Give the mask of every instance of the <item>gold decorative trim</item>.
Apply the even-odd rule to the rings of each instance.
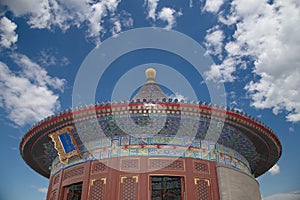
[[[137,184],[133,187],[136,187],[136,193],[137,199],[139,199],[139,195],[140,185],[139,183],[138,185],[139,177],[138,175],[125,174],[127,175],[121,175],[120,178],[119,186],[118,191],[118,200],[120,200],[121,196],[122,196],[121,191],[122,184],[124,183],[124,179],[131,178],[135,179],[135,184]]]
[[[107,185],[106,184],[106,177],[101,178],[99,179],[100,178],[89,179],[91,180],[90,183],[88,191],[88,196],[89,198],[88,199],[92,198],[91,197],[91,187],[93,186],[94,182],[99,180],[103,181],[103,185]],[[104,186],[103,187],[103,195],[105,196],[106,191],[106,187]]]
[[[121,176],[120,179],[121,179],[121,183],[125,182],[124,181],[124,179],[131,178],[135,179],[135,181],[137,184],[139,180],[137,179],[139,179],[137,175],[133,175],[135,176],[128,176],[130,177],[125,176]]]
[[[131,177],[135,179],[136,183],[138,183],[138,176],[133,176]]]
[[[125,182],[124,181],[124,179],[128,178],[125,176],[121,176],[121,183]]]
[[[194,180],[194,184],[197,185],[198,183],[198,181],[203,180],[207,183],[208,187],[210,186],[210,180],[208,179],[199,178],[195,177]]]
[[[91,180],[91,186],[93,186],[94,182],[99,180],[103,181],[104,186],[106,183],[106,178],[105,177],[103,178],[99,178],[101,179],[96,178]]]
[[[57,150],[59,157],[60,161],[65,164],[67,164],[69,159],[70,158],[74,156],[81,156],[77,143],[74,138],[73,131],[72,133],[73,127],[74,126],[68,126],[48,135],[52,140],[54,144],[54,148]],[[64,134],[66,134],[70,137],[71,141],[69,141],[67,138],[65,142],[70,142],[71,147],[75,149],[71,151],[70,152],[66,151],[60,136],[64,135],[66,137]]]

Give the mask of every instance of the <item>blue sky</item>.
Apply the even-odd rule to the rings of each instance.
[[[29,0],[25,1],[9,0],[1,0],[0,5],[0,120],[1,166],[0,199],[21,200],[37,200],[44,199],[48,181],[29,168],[22,159],[18,149],[21,138],[29,127],[45,117],[72,106],[72,92],[77,73],[84,61],[95,47],[101,47],[110,37],[118,37],[122,32],[143,27],[158,27],[170,31],[174,30],[184,34],[202,45],[215,64],[210,65],[201,75],[197,74],[185,60],[169,52],[152,49],[134,51],[119,57],[103,74],[99,83],[95,101],[108,101],[112,96],[112,90],[121,91],[133,85],[140,86],[144,80],[144,68],[154,66],[158,72],[157,80],[174,92],[177,97],[187,98],[191,89],[188,83],[192,84],[199,101],[210,101],[210,95],[206,86],[206,82],[214,82],[225,86],[227,106],[237,108],[257,118],[272,128],[277,134],[282,143],[283,151],[281,159],[269,172],[258,178],[262,195],[264,200],[275,200],[279,199],[300,200],[300,161],[299,156],[300,122],[300,59],[299,55],[300,49],[300,15],[299,2],[295,0],[282,1],[242,0],[188,0],[184,1],[164,0],[104,0],[100,1],[66,0]],[[125,100],[134,91],[134,87],[124,95]],[[146,36],[142,34],[141,39],[147,40]],[[181,81],[189,82],[181,85]]]

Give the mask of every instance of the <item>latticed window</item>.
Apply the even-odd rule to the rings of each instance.
[[[211,200],[210,189],[210,184],[209,180],[203,179],[201,179],[195,178],[196,190],[197,196],[197,200]]]
[[[95,173],[103,172],[107,170],[107,168],[105,164],[100,162],[93,165],[93,167],[92,172]]]
[[[127,160],[122,160],[121,165],[121,170],[138,170],[139,168],[139,160],[137,159],[125,159]]]
[[[102,178],[100,179],[92,180],[91,186],[90,197],[89,199],[92,200],[104,200],[105,190],[106,178]]]
[[[176,170],[184,170],[184,165],[183,161],[179,160],[174,160],[176,161],[171,160],[157,159],[151,159],[150,162],[150,169],[159,169]]]
[[[195,162],[194,165],[194,170],[197,172],[205,173],[209,173],[209,169],[207,164],[198,162]]]
[[[77,176],[83,175],[84,169],[82,166],[81,168],[73,169],[69,171],[65,172],[64,177],[63,181],[64,180],[65,180],[72,177]]]
[[[133,176],[127,177],[123,176],[125,177],[121,177],[121,191],[120,195],[122,200],[137,200],[138,198],[138,187],[137,189],[138,183],[138,176]]]

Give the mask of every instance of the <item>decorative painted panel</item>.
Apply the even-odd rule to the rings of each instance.
[[[74,133],[73,126],[67,126],[51,134],[49,134],[49,136],[52,140],[54,144],[54,146],[57,151],[61,162],[67,164],[69,159],[74,156],[81,156],[76,140],[74,138]]]
[[[107,138],[100,139],[94,143],[95,146],[89,152],[85,152],[82,157],[75,157],[66,164],[58,163],[57,158],[54,163],[51,172],[53,174],[64,168],[71,166],[76,162],[87,162],[93,160],[104,160],[115,157],[133,157],[140,156],[161,157],[190,158],[213,161],[227,165],[247,173],[250,174],[250,167],[248,161],[239,153],[229,148],[222,145],[203,140],[190,140],[190,138],[183,137],[179,137],[174,140],[170,137],[165,137],[157,136],[146,138],[136,138],[132,136],[126,136],[122,137],[116,137],[111,140]],[[193,144],[189,148],[183,144]],[[94,145],[90,145],[91,148]]]

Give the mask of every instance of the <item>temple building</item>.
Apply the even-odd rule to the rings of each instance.
[[[282,151],[281,143],[273,131],[267,126],[250,116],[237,110],[201,102],[180,101],[176,99],[169,99],[156,82],[156,71],[150,67],[146,72],[146,82],[133,97],[130,101],[108,102],[82,106],[66,110],[45,119],[36,124],[24,135],[20,144],[20,152],[25,162],[40,175],[49,178],[47,200],[147,200],[257,200],[261,199],[259,185],[256,178],[268,171],[280,158]]]

